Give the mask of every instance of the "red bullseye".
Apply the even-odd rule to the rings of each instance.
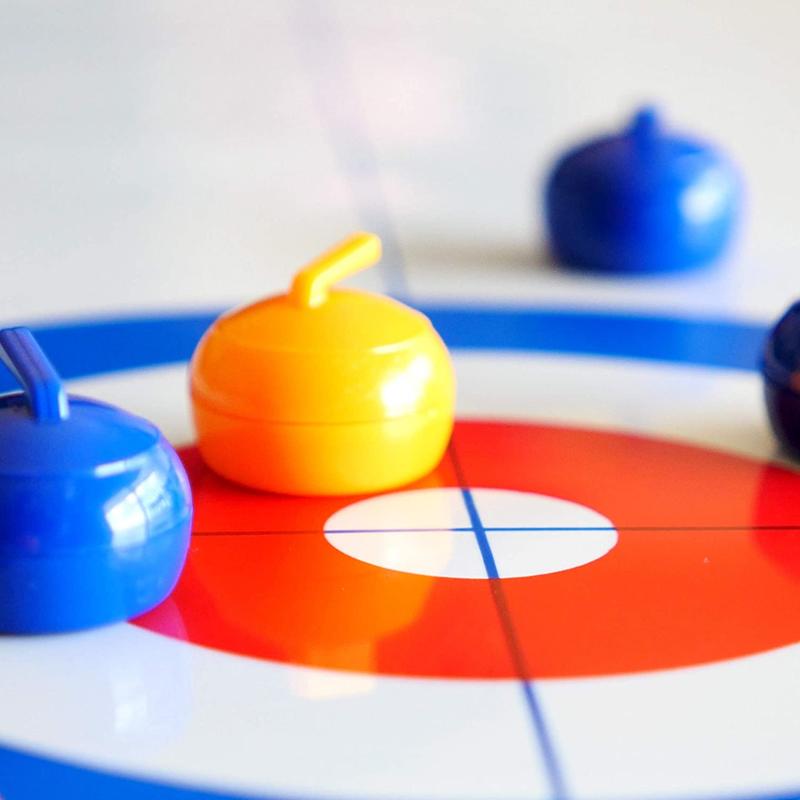
[[[172,598],[184,625],[166,627],[156,611],[137,620],[138,625],[199,644],[245,655],[297,664],[381,674],[462,678],[561,677],[613,674],[671,668],[733,658],[800,641],[800,475],[781,467],[706,449],[637,436],[525,424],[464,422],[457,424],[451,450],[434,474],[410,488],[459,487],[459,478],[470,487],[500,488],[561,498],[593,509],[613,523],[619,534],[616,546],[601,558],[573,569],[521,578],[474,580],[405,573],[379,567],[345,555],[327,542],[322,531],[329,516],[362,498],[295,498],[245,491],[214,476],[191,449],[182,453],[193,485],[196,509],[195,532],[186,570]]]

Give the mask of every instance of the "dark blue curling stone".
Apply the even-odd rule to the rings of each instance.
[[[791,306],[770,332],[767,339],[762,362],[762,372],[764,379],[765,400],[769,419],[775,435],[788,451],[796,456],[800,456],[800,301]]]

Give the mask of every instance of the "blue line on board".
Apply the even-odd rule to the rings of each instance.
[[[329,534],[398,533],[427,532],[451,532],[455,533],[468,532],[475,533],[475,526],[471,527],[461,527],[381,528],[341,529],[325,529],[324,533]],[[619,530],[614,526],[582,527],[574,527],[564,526],[560,527],[546,526],[519,526],[515,527],[481,527],[483,532],[501,533],[510,532],[593,532],[614,531]],[[465,505],[468,501],[464,497]],[[675,530],[674,526],[668,530]],[[625,528],[630,531],[630,526]],[[752,530],[749,526],[746,530]],[[284,531],[288,534],[292,531]],[[470,503],[472,498],[470,493]],[[462,489],[462,493],[466,490]]]
[[[485,529],[484,529],[470,489],[462,485],[461,491],[464,503],[472,526],[472,530],[476,538],[486,570],[488,578],[493,579],[498,579],[499,575],[494,558]]]
[[[624,312],[584,310],[575,308],[469,307],[430,304],[417,307],[429,316],[450,348],[472,350],[533,351],[639,359],[743,370],[756,370],[768,328],[765,324],[732,320],[694,318],[656,314],[643,315]]]
[[[559,764],[552,739],[546,723],[541,703],[534,687],[534,681],[523,677],[520,681],[523,696],[536,729],[541,749],[551,786],[553,800],[568,800],[569,796],[563,772]]]
[[[757,370],[760,353],[768,329],[767,325],[730,320],[631,315],[624,312],[547,308],[506,308],[422,305],[416,307],[429,316],[448,346],[455,350],[492,350],[518,352],[542,352],[638,359],[728,369]],[[105,373],[188,361],[200,337],[218,315],[213,311],[180,314],[132,316],[127,318],[70,322],[32,326],[38,340],[64,379],[75,378]],[[0,376],[0,387],[7,388],[14,384]]]
[[[553,800],[564,800],[567,796],[565,782],[545,720],[543,711],[531,681],[526,678],[521,649],[517,640],[513,624],[499,580],[499,575],[489,540],[478,511],[471,490],[460,480],[463,499],[481,555],[488,578],[492,581],[492,592],[503,627],[509,640],[508,644],[517,669],[520,674],[520,684],[532,721],[552,792]],[[460,474],[461,470],[457,467],[456,472]]]
[[[523,652],[518,640],[488,537],[471,491],[467,483],[455,446],[452,442],[449,448],[450,458],[460,486],[462,497],[480,552],[490,584],[491,592],[519,682],[551,790],[553,800],[564,800],[568,797],[564,776],[548,730],[543,711],[532,682],[527,677],[528,673]]]
[[[800,532],[800,523],[792,525],[773,525],[755,526],[751,525],[705,526],[648,526],[592,527],[506,527],[498,528],[484,527],[484,532],[505,534],[524,533],[579,532],[583,533],[602,532],[620,532],[653,533],[668,531],[733,533],[762,531],[769,532]],[[430,527],[426,528],[340,529],[328,529],[323,532],[331,535],[436,533],[440,532],[474,534],[474,528],[443,528]],[[194,531],[193,536],[223,537],[228,536],[276,536],[319,535],[319,529],[295,529],[289,530],[271,529],[235,530],[206,530]]]

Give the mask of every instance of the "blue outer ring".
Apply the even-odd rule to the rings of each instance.
[[[624,312],[590,311],[566,308],[476,307],[425,304],[416,306],[431,319],[449,347],[456,350],[534,351],[649,360],[720,368],[750,370],[756,369],[769,327],[760,323],[722,319],[633,314]],[[214,312],[143,316],[32,326],[38,341],[64,379],[188,361],[202,333],[219,314]],[[13,385],[3,377],[0,381],[0,388]]]
[[[563,308],[467,307],[452,305],[418,305],[419,309],[429,316],[449,347],[455,350],[531,351],[631,359],[750,371],[757,371],[768,325],[721,319],[688,318]],[[36,337],[64,379],[188,361],[200,336],[218,315],[214,312],[143,316],[67,323],[33,327]],[[82,800],[87,797],[112,797],[116,800],[244,800],[248,795],[231,795],[158,784],[99,771],[0,747],[0,796],[5,800],[20,800],[52,796],[55,786],[60,800]],[[800,789],[781,794],[741,797],[736,800],[799,800]],[[12,380],[0,375],[0,389],[12,388]]]

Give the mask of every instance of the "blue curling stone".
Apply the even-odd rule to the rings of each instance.
[[[18,328],[0,331],[0,355],[22,386],[24,391],[0,395],[0,633],[26,634],[70,631],[128,619],[155,607],[171,593],[185,563],[191,528],[192,506],[188,481],[179,458],[154,425],[115,407],[65,394],[60,379],[28,330]]]
[[[796,456],[800,456],[800,301],[791,306],[770,332],[765,347],[762,362],[766,406],[771,426],[776,436],[785,448]]]
[[[741,190],[736,170],[719,150],[703,142],[666,132],[653,108],[639,110],[629,127],[618,134],[597,138],[569,151],[558,160],[545,186],[545,215],[553,252],[562,263],[578,268],[609,273],[636,274],[678,271],[702,265],[717,259],[730,243],[739,214]]]

